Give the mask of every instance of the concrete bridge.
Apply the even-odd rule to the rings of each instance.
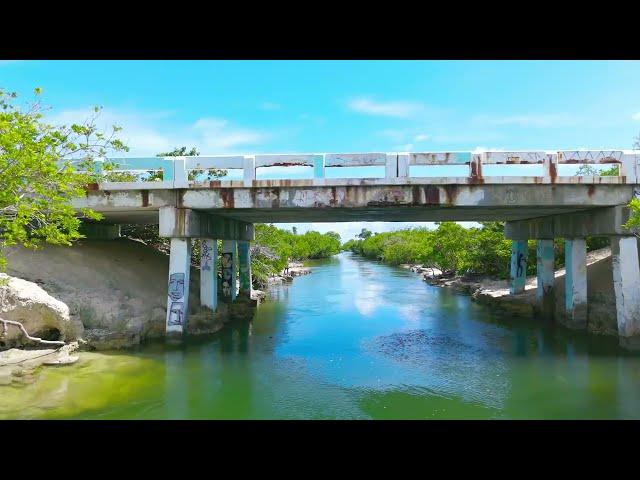
[[[640,338],[640,273],[636,238],[621,226],[630,215],[626,206],[637,193],[639,151],[599,151],[455,152],[395,153],[299,154],[108,159],[118,164],[118,171],[162,171],[160,181],[105,182],[89,186],[86,197],[75,201],[76,208],[88,207],[104,214],[104,221],[89,228],[89,234],[118,236],[120,223],[159,224],[160,235],[171,239],[166,331],[181,333],[186,324],[191,240],[199,237],[202,247],[201,303],[215,311],[218,299],[216,270],[217,240],[222,239],[222,299],[234,302],[238,289],[236,272],[239,268],[239,295],[250,295],[251,285],[249,242],[254,239],[253,223],[288,222],[401,221],[507,221],[505,235],[513,241],[511,267],[511,293],[516,294],[524,291],[528,240],[537,240],[538,300],[542,310],[551,314],[554,303],[554,238],[566,238],[566,322],[577,329],[587,326],[586,236],[610,236],[613,259],[613,278],[619,334],[624,339]],[[587,176],[561,175],[562,165],[618,164],[618,176]],[[328,173],[342,167],[372,167],[384,167],[384,178],[332,178]],[[242,180],[205,180],[191,172],[211,169],[242,170]],[[465,176],[414,176],[415,167],[439,167],[464,167]],[[284,178],[272,180],[256,180],[257,168],[279,167]],[[286,167],[303,166],[313,172],[313,178],[299,179],[286,178]],[[514,166],[537,165],[539,175],[509,175]],[[483,174],[490,166],[499,166],[499,176]]]

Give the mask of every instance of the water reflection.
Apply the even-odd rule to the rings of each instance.
[[[0,413],[6,417],[67,418],[640,418],[640,355],[621,352],[614,338],[597,337],[566,330],[535,319],[513,318],[472,302],[469,297],[427,285],[417,274],[343,254],[331,260],[314,262],[312,274],[296,278],[292,285],[273,285],[252,322],[236,321],[209,339],[192,339],[180,346],[149,345],[139,352],[113,355],[91,354],[91,369],[45,370],[44,379],[31,386],[3,391]]]

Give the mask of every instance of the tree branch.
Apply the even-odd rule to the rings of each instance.
[[[62,341],[56,341],[44,340],[40,338],[31,336],[26,330],[23,324],[19,322],[7,320],[0,318],[0,322],[2,322],[3,326],[3,331],[1,336],[6,335],[8,325],[12,325],[18,327],[22,332],[26,338],[32,341],[37,342],[42,344],[57,345],[65,345],[66,343]]]

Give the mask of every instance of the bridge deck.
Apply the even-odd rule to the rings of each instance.
[[[640,151],[611,151],[507,152],[364,153],[360,154],[304,154],[133,159],[114,159],[121,171],[163,170],[162,181],[106,182],[91,186],[86,197],[75,202],[76,208],[89,207],[104,214],[107,222],[122,223],[154,223],[158,221],[158,209],[164,205],[209,212],[249,222],[434,221],[517,220],[626,204],[634,197]],[[257,167],[284,167],[301,165],[313,167],[313,179],[256,180]],[[615,164],[619,165],[619,176],[558,176],[558,164]],[[542,164],[544,174],[540,176],[484,176],[481,169],[484,164],[505,165]],[[385,178],[325,178],[326,167],[385,166]],[[409,167],[413,165],[442,166],[467,165],[469,176],[411,177]],[[194,169],[242,168],[244,179],[201,181],[190,174]]]

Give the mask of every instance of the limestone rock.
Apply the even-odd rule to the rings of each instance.
[[[69,308],[65,303],[53,297],[37,284],[32,282],[0,273],[0,315],[3,319],[21,322],[30,335],[44,339],[70,341],[81,337],[84,329],[82,323],[77,319],[71,318]],[[6,335],[0,339],[0,347],[8,347],[19,346],[33,343],[25,338],[18,328],[9,326]]]

